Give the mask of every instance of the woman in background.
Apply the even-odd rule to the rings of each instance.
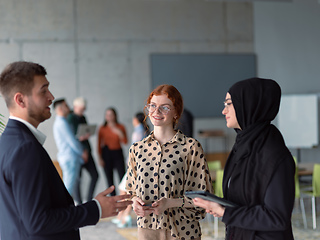
[[[105,121],[104,125],[100,127],[98,135],[98,145],[99,163],[104,169],[105,174],[107,179],[107,183],[109,187],[114,185],[113,170],[116,169],[120,180],[122,178],[125,172],[124,158],[122,149],[121,144],[126,144],[127,140],[126,131],[124,126],[118,122],[116,110],[113,108],[108,108],[105,113]],[[110,194],[113,196],[115,195],[115,191]]]
[[[236,141],[229,156],[224,170],[223,187],[224,198],[235,203],[239,207],[223,207],[217,203],[195,198],[194,203],[198,206],[205,208],[207,212],[217,217],[222,217],[222,221],[227,225],[226,239],[249,240],[257,239],[280,240],[289,240],[293,239],[291,219],[295,196],[295,184],[294,180],[295,170],[295,164],[291,154],[285,145],[284,140],[280,132],[271,122],[276,116],[279,110],[281,94],[280,86],[275,81],[268,79],[253,78],[237,82],[231,87],[226,95],[223,112],[226,119],[228,128],[234,128],[237,133]]]
[[[141,112],[139,112],[133,117],[132,121],[133,127],[134,125],[134,130],[132,134],[131,141],[132,144],[141,140],[150,134],[149,129],[149,128],[145,121],[145,114]],[[132,223],[132,220],[130,214],[132,207],[130,204],[126,209],[122,211],[118,214],[117,218],[113,219],[112,222],[116,224],[119,228],[130,227],[131,227]],[[119,185],[120,194],[126,194],[125,186],[126,182],[127,174],[126,172]]]
[[[139,112],[133,117],[132,121],[133,127],[134,125],[134,130],[132,134],[132,144],[136,142],[140,141],[151,133],[148,126],[145,120],[146,120],[146,117],[144,113],[143,112]]]
[[[126,184],[126,191],[132,195],[133,205],[133,209],[137,215],[138,235],[138,240],[193,239],[201,239],[201,231],[199,221],[205,217],[205,213],[204,209],[198,208],[193,205],[192,201],[184,197],[184,192],[197,190],[212,191],[212,185],[207,164],[200,144],[197,140],[185,136],[180,130],[176,131],[175,127],[181,115],[183,108],[183,101],[180,93],[173,85],[160,85],[152,91],[147,100],[146,108],[150,120],[154,127],[154,131],[147,137],[141,141],[134,143],[131,147],[129,153],[129,161],[127,173],[128,178]]]

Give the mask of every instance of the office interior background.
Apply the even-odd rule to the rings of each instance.
[[[84,96],[88,102],[86,116],[89,123],[100,126],[103,122],[106,107],[113,107],[117,108],[119,121],[125,125],[129,139],[133,129],[131,120],[135,113],[142,110],[146,99],[151,90],[150,55],[155,53],[256,54],[257,77],[274,79],[280,84],[283,94],[293,94],[320,93],[320,27],[320,2],[316,0],[258,0],[254,1],[236,0],[92,0],[0,0],[0,67],[1,71],[10,62],[19,60],[34,61],[46,67],[52,93],[56,98],[65,97],[70,107],[75,96]],[[208,129],[221,129],[227,134],[227,150],[231,149],[235,135],[235,131],[226,128],[224,116],[219,117],[195,118],[194,127],[194,137],[204,144],[204,140],[198,134],[199,130]],[[52,117],[40,125],[39,129],[47,135],[45,147],[52,159],[56,159],[57,151],[52,132],[55,115],[52,110]],[[320,162],[320,150],[317,146],[300,150],[300,161],[313,162]],[[97,139],[95,134],[90,140],[100,176],[96,192],[106,187],[104,175],[97,163]],[[220,152],[224,150],[224,144],[218,139],[210,139],[206,152]],[[6,122],[9,115],[5,106],[4,100],[0,96],[0,111]],[[210,103],[220,105],[222,112],[224,98],[220,101]],[[125,157],[130,145],[123,146]],[[88,177],[84,172],[84,188]],[[199,90],[207,85],[198,85]],[[211,102],[210,94],[206,101]],[[292,148],[293,155],[298,151]]]

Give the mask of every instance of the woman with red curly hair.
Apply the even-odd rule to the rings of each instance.
[[[183,101],[180,93],[173,85],[160,85],[152,91],[147,99],[147,103],[145,109],[151,122],[154,127],[154,131],[147,137],[131,146],[129,154],[128,175],[126,186],[126,191],[132,195],[133,205],[133,209],[137,215],[138,235],[138,240],[155,239],[201,239],[201,231],[199,221],[205,217],[205,213],[204,209],[196,207],[193,202],[184,196],[184,191],[196,191],[194,190],[212,191],[212,186],[207,164],[200,143],[196,140],[186,136],[180,131],[175,129],[183,110]]]

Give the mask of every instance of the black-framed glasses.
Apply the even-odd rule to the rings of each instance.
[[[173,110],[168,106],[166,105],[162,105],[158,106],[155,104],[148,104],[147,103],[146,108],[149,113],[153,113],[154,112],[158,109],[160,113],[164,114],[165,115],[169,113],[169,111]]]

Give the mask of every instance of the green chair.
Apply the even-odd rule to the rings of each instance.
[[[217,170],[221,169],[221,161],[217,160],[213,160],[215,161],[209,161],[208,163],[208,167],[210,171],[213,170]]]
[[[301,196],[300,191],[300,186],[298,172],[298,168],[296,164],[295,181],[295,198],[300,200],[300,204],[302,217],[305,230],[307,228],[307,224],[306,217],[305,209],[303,199]]]
[[[213,160],[215,161],[210,161],[208,162],[208,166],[211,176],[213,181],[216,182],[216,178],[217,178],[216,176],[217,170],[221,170],[222,169],[221,165],[221,161],[217,160]],[[215,191],[215,183],[213,183],[213,188]]]
[[[219,197],[223,198],[223,191],[222,186],[224,170],[221,169],[216,171],[216,178],[215,182],[214,191],[215,195],[217,195]]]
[[[224,170],[220,169],[216,171],[216,177],[214,187],[214,194],[222,198],[223,196],[223,189],[222,185],[223,179]],[[218,217],[214,217],[214,228],[215,238],[218,238]]]
[[[302,200],[303,203],[303,197],[311,197],[312,207],[313,228],[314,229],[316,229],[316,209],[315,198],[320,196],[320,164],[315,164],[313,169],[312,182],[312,189],[308,190],[309,189],[300,189],[300,196]]]
[[[224,196],[223,195],[222,191],[222,187],[223,171],[221,165],[221,161],[217,160],[213,161],[209,161],[208,163],[208,167],[210,172],[214,171],[215,173],[215,180],[213,184],[214,194],[220,197]],[[214,217],[214,233],[215,239],[218,238],[218,218],[216,217]],[[208,223],[212,222],[210,221],[211,215],[209,214],[207,214],[207,219]]]
[[[297,167],[297,158],[294,156],[292,156],[295,162],[295,163]]]

